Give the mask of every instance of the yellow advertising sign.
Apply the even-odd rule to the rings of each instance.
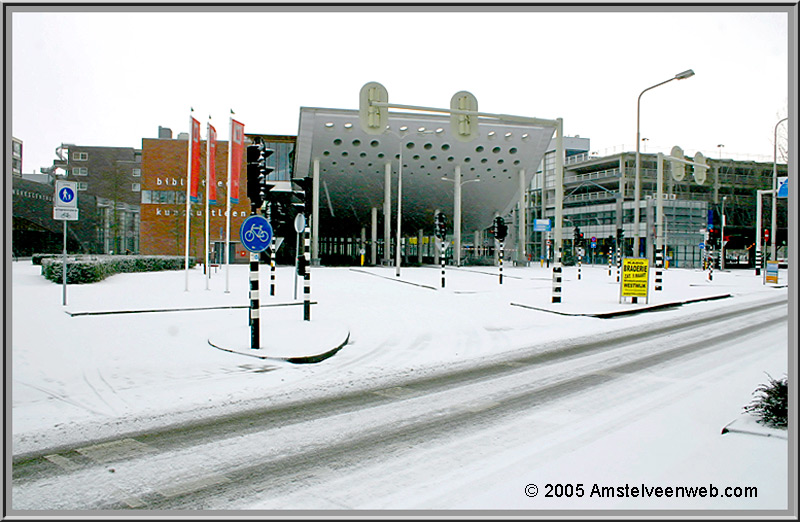
[[[649,264],[647,258],[624,258],[622,265],[621,292],[621,297],[647,297],[649,285]]]

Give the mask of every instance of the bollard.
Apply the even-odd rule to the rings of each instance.
[[[662,291],[662,272],[663,258],[662,249],[656,249],[656,256],[655,287],[654,286],[655,291]]]

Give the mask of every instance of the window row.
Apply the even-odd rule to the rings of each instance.
[[[88,176],[88,167],[72,167],[72,176]],[[130,174],[134,177],[141,177],[141,169],[137,168],[133,168]]]

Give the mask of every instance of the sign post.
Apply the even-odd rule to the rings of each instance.
[[[67,301],[67,221],[71,221],[78,220],[79,213],[77,205],[77,183],[71,181],[57,180],[55,184],[54,213],[54,219],[63,221],[63,244],[62,267],[62,305],[66,307]]]
[[[245,249],[250,252],[250,289],[249,293],[250,303],[251,349],[259,349],[260,345],[259,298],[259,253],[265,250],[271,243],[273,232],[271,225],[264,216],[257,214],[251,214],[241,225],[239,236]]]

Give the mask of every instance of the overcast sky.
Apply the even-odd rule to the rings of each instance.
[[[12,11],[10,80],[12,92],[12,135],[24,142],[23,172],[29,173],[51,164],[60,143],[99,146],[141,147],[142,138],[156,138],[159,126],[170,127],[174,134],[187,131],[191,106],[204,129],[210,115],[220,140],[227,140],[230,108],[247,132],[297,135],[300,106],[358,109],[359,88],[371,80],[386,86],[390,102],[448,108],[452,94],[465,89],[476,96],[480,111],[564,119],[565,135],[590,138],[592,150],[602,154],[635,149],[637,96],[645,89],[691,67],[697,75],[686,80],[670,82],[642,95],[641,117],[642,150],[667,152],[679,144],[689,156],[699,150],[710,156],[757,155],[771,162],[774,126],[788,111],[789,54],[788,8],[709,6],[702,12],[693,7],[641,7],[621,13],[620,7],[570,8],[568,12],[535,11],[530,7],[505,12],[493,7],[472,13],[462,6],[436,12],[407,7],[388,11],[349,11],[342,7],[286,12],[242,11],[158,12],[156,7],[132,7],[138,11],[77,12],[78,7],[35,7],[41,12]]]

